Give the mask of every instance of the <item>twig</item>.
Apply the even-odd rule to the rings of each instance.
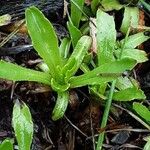
[[[113,106],[114,106],[121,109],[125,111],[130,115],[144,126],[149,130],[150,130],[150,126],[137,116],[135,114],[128,110],[116,104],[113,104]]]
[[[84,133],[76,126],[68,119],[68,116],[67,118],[65,114],[64,117],[73,128],[74,128],[84,136],[87,138],[88,136]]]

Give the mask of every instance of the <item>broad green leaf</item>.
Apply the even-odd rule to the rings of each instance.
[[[59,79],[59,73],[57,69],[57,66],[61,66],[62,64],[60,54],[59,52],[58,41],[56,34],[52,25],[45,17],[40,10],[33,6],[28,8],[27,7],[25,14],[26,22],[29,34],[32,40],[32,43],[35,49],[38,53],[44,60],[45,62],[48,66],[50,70],[51,75],[56,78],[57,76]]]
[[[16,65],[15,64],[3,61],[0,61],[0,78],[16,81],[33,81],[45,84],[50,85],[51,76],[47,73],[42,72],[29,69]]]
[[[78,42],[72,54],[68,60],[66,64],[62,70],[62,74],[66,75],[66,80],[67,80],[76,73],[76,72],[79,68],[83,60],[91,45],[92,41],[91,37],[87,36],[82,36]]]
[[[135,34],[128,37],[125,43],[124,48],[127,49],[131,49],[135,48],[141,44],[149,39],[150,39],[150,37],[145,35],[144,36],[144,32],[140,32],[140,33]],[[124,39],[120,41],[122,45],[124,43]]]
[[[79,25],[81,18],[82,14],[81,9],[82,11],[83,10],[84,0],[71,0],[71,19],[73,24],[77,29],[79,26]],[[81,10],[78,9],[80,8]]]
[[[114,78],[116,79],[116,76],[118,76],[126,70],[130,70],[133,69],[136,64],[136,61],[135,61],[131,59],[126,59],[128,58],[120,60],[119,60],[109,63],[104,64],[96,68],[91,71],[87,72],[82,75],[73,77],[69,80],[70,86],[74,86],[76,83],[76,87],[79,83],[84,82],[84,86],[85,84],[86,83],[92,85],[92,81],[94,85],[95,84],[97,84],[93,81],[95,80],[98,84],[98,79],[99,81],[99,83],[101,79],[98,78],[102,78],[101,77],[105,79],[103,79],[101,80],[105,80],[109,81],[107,80],[111,81],[115,79]],[[87,80],[92,80],[90,81]]]
[[[102,0],[101,3],[101,4],[103,7],[105,11],[119,10],[124,6],[120,4],[118,0]]]
[[[13,150],[13,144],[12,143],[9,139],[5,139],[0,145],[0,150]]]
[[[84,86],[89,85],[99,85],[112,81],[116,79],[119,75],[108,75],[104,76],[99,76],[86,78],[83,76],[78,76],[70,78],[69,82],[70,84],[70,88],[75,88]]]
[[[68,23],[67,21],[67,26],[70,34],[73,47],[74,49],[78,41],[81,37],[82,35],[79,29],[75,27],[71,21],[69,21]]]
[[[12,122],[15,133],[16,138],[18,143],[19,149],[20,150],[30,150],[31,145],[33,137],[33,124],[32,119],[29,108],[27,106],[24,102],[22,106],[19,102],[20,101],[16,101],[16,102],[13,109],[13,115]]]
[[[133,108],[136,112],[138,114],[147,121],[150,122],[150,110],[145,106],[140,103],[136,102],[133,103]]]
[[[136,7],[125,7],[123,20],[122,23],[120,30],[125,34],[127,33],[128,29],[130,26],[133,27],[137,27],[138,26],[139,18],[139,9]]]
[[[114,48],[116,41],[116,35],[115,24],[113,16],[111,16],[99,9],[97,12],[97,22],[96,20],[97,26],[97,49],[98,61],[98,65],[102,65],[102,64],[114,61],[114,57],[113,54]]]
[[[144,92],[142,90],[135,87],[131,87],[133,88],[129,88],[116,92],[114,92],[113,96],[113,100],[120,101],[130,101],[136,99],[145,99],[146,98]]]
[[[122,55],[121,58],[131,58],[137,61],[137,63],[141,63],[147,61],[148,60],[146,52],[142,50],[136,49],[125,49],[122,51]]]
[[[52,113],[52,119],[55,121],[63,117],[64,114],[67,108],[69,100],[69,92],[67,91],[63,92],[59,92],[57,93],[58,95],[56,103]]]

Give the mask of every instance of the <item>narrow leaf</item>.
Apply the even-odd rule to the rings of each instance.
[[[124,48],[129,49],[135,48],[141,44],[149,39],[150,39],[150,37],[145,35],[144,36],[144,32],[140,32],[140,33],[135,34],[128,37],[125,43],[125,44]],[[121,40],[122,45],[124,42],[124,38],[123,40]]]
[[[102,64],[114,61],[114,59],[113,52],[116,41],[116,35],[115,24],[113,16],[111,16],[99,9],[97,12],[97,45],[98,65],[100,66]]]
[[[83,60],[86,53],[89,49],[91,45],[92,41],[91,37],[87,36],[82,36],[78,42],[72,54],[68,60],[66,64],[62,70],[62,74],[65,74],[66,75],[66,79],[68,79],[76,73],[76,72],[79,68]]]
[[[7,139],[5,139],[0,145],[0,150],[13,150],[13,145],[11,141]]]
[[[70,49],[71,41],[69,38],[64,38],[61,42],[61,44],[59,48],[61,57],[65,59],[66,58],[68,57],[69,49]]]
[[[71,21],[69,21],[68,23],[67,21],[67,26],[70,34],[73,47],[74,49],[78,41],[81,37],[82,35],[79,29],[75,27]]]
[[[9,63],[4,61],[0,61],[0,78],[16,81],[33,81],[45,84],[50,85],[51,76],[47,73],[42,72],[29,69],[13,64],[14,63]]]
[[[16,136],[19,148],[19,150],[30,150],[31,142],[32,144],[33,132],[33,124],[31,116],[30,111],[26,104],[24,102],[22,106],[20,105],[19,101],[17,101],[14,106],[13,111],[13,115],[12,122],[15,133],[15,137]]]
[[[122,23],[120,30],[125,34],[127,33],[128,29],[130,26],[133,27],[137,27],[138,26],[139,18],[139,9],[136,7],[125,7],[123,20]]]
[[[137,62],[131,59],[123,59],[121,60],[115,61],[111,63],[107,63],[96,68],[91,71],[89,71],[83,74],[83,75],[72,77],[69,81],[71,87],[75,87],[87,85],[93,85],[97,83],[98,84],[105,83],[111,81],[115,79],[122,73],[126,70],[131,70],[135,65],[136,63]]]
[[[83,76],[72,77],[69,81],[70,85],[70,88],[75,88],[84,86],[89,85],[99,85],[112,81],[116,79],[119,75],[108,75],[104,76],[100,76],[96,77],[86,78]]]
[[[149,122],[150,122],[150,110],[145,106],[140,103],[136,102],[133,103],[133,108],[136,112],[137,113],[144,119]]]
[[[58,92],[58,95],[56,103],[52,113],[52,119],[55,121],[63,117],[64,114],[67,108],[69,100],[69,92],[67,91],[63,92]]]
[[[133,69],[136,64],[136,61],[131,59],[129,59],[125,58],[127,59],[118,60],[111,63],[107,63],[100,66],[94,69],[93,70],[83,74],[83,75],[78,76],[74,77],[78,79],[82,78],[80,79],[86,78],[84,79],[88,78],[92,78],[100,75],[106,76],[108,75],[108,76],[112,74],[114,74],[114,75],[123,73],[125,70],[129,70]]]
[[[51,75],[56,78],[56,74],[59,75],[57,68],[57,66],[61,65],[61,59],[59,51],[58,42],[58,38],[57,40],[56,34],[52,25],[44,16],[40,10],[33,6],[31,7],[26,9],[25,15],[26,19],[27,26],[29,34],[32,40],[32,43],[35,49],[38,53],[44,60],[45,62],[48,66],[50,70]]]
[[[92,0],[91,4],[91,8],[94,15],[95,14],[97,10],[100,3],[100,0]]]
[[[79,26],[79,25],[81,18],[82,14],[81,9],[82,11],[83,10],[84,0],[71,0],[71,19],[74,25],[74,26],[78,28]],[[78,9],[80,8],[81,10]]]
[[[120,101],[130,101],[136,99],[145,99],[146,98],[144,92],[142,90],[135,87],[131,87],[133,88],[129,88],[116,92],[114,92],[113,99],[113,100]]]

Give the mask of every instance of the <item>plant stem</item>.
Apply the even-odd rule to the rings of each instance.
[[[108,100],[107,100],[103,116],[101,126],[101,128],[104,128],[106,126],[108,118],[109,112],[111,105],[114,91],[116,82],[116,80],[114,80],[111,85],[109,95],[108,96]],[[97,145],[96,150],[101,150],[102,148],[103,143],[104,139],[104,132],[103,132],[99,134],[98,141]]]

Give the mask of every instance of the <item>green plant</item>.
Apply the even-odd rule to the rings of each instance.
[[[20,103],[17,99],[13,108],[12,123],[13,128],[15,132],[15,134],[18,144],[19,150],[30,150],[31,145],[33,137],[33,123],[29,108],[28,107],[24,102]]]
[[[28,107],[25,103],[21,102],[21,104],[17,99],[13,108],[12,123],[13,129],[14,127],[15,134],[18,144],[19,150],[30,150],[32,142],[33,136],[33,123],[29,108]],[[0,145],[0,150],[13,150],[13,143],[14,143],[13,139],[5,139]]]
[[[64,38],[59,45],[57,37],[52,25],[36,7],[32,6],[26,10],[25,14],[28,31],[35,49],[44,62],[41,67],[42,71],[37,71],[19,66],[15,64],[10,63],[0,60],[0,77],[6,79],[17,81],[33,81],[45,84],[51,86],[52,89],[57,92],[57,100],[52,113],[52,120],[58,120],[63,116],[67,108],[69,100],[69,90],[71,89],[89,85],[90,90],[93,91],[102,98],[106,100],[106,106],[103,117],[101,127],[102,128],[106,126],[109,112],[112,100],[123,101],[127,101],[137,99],[146,99],[144,94],[137,85],[137,82],[131,77],[121,75],[126,71],[132,70],[137,63],[145,62],[147,60],[146,53],[135,48],[150,37],[144,35],[144,32],[139,33],[129,36],[129,30],[130,26],[129,21],[125,21],[126,28],[125,29],[126,36],[122,41],[117,41],[116,36],[116,32],[114,18],[101,10],[97,11],[97,45],[97,58],[98,62],[93,65],[94,69],[93,70],[88,66],[89,62],[87,63],[84,62],[90,48],[92,41],[91,37],[82,35],[81,31],[78,29],[82,13],[80,10],[77,15],[73,16],[73,11],[68,23],[68,27],[70,34],[71,40],[68,38]],[[18,143],[20,149],[30,149],[33,133],[33,124],[30,112],[27,106],[24,103],[21,107],[20,104],[16,103],[13,112],[13,125]],[[104,137],[104,133],[101,133],[97,145],[97,149],[101,149]],[[83,1],[74,0],[81,10],[83,9]],[[77,11],[76,5],[72,2],[71,10]],[[76,74],[80,68],[84,73],[78,76]],[[97,6],[100,1],[94,0],[92,4]],[[72,41],[73,51],[70,55],[70,47]],[[107,0],[103,0],[103,5],[107,6],[106,4]],[[119,9],[122,6],[118,5]],[[94,6],[92,11],[95,11]],[[108,87],[109,91],[105,89]],[[24,121],[26,126],[23,125]],[[31,130],[27,130],[29,127]],[[140,111],[136,113],[140,113]]]
[[[83,86],[88,85],[93,85],[99,83],[108,82],[113,80],[123,72],[131,69],[136,65],[136,61],[129,59],[123,59],[120,61],[115,61],[112,63],[105,64],[98,67],[91,71],[79,76],[74,76],[83,61],[84,57],[91,45],[92,39],[88,36],[82,36],[76,45],[73,52],[70,57],[66,59],[66,58],[62,57],[58,44],[58,40],[55,32],[52,25],[37,8],[31,7],[27,9],[25,14],[26,18],[26,22],[29,34],[31,37],[33,46],[38,53],[43,59],[47,65],[50,70],[46,72],[42,72],[24,68],[15,64],[10,63],[3,61],[0,62],[0,77],[3,78],[15,81],[34,81],[49,85],[58,94],[56,104],[53,111],[52,116],[52,120],[57,120],[63,116],[68,104],[69,98],[69,89]],[[108,66],[115,69],[113,71],[108,69],[107,70]],[[128,62],[128,64],[124,65],[125,62]],[[117,66],[121,65],[121,67],[115,67]]]
[[[116,32],[114,18],[106,13],[98,9],[97,14],[97,45],[97,52],[98,62],[97,66],[101,66],[104,64],[108,63],[112,63],[116,61],[120,61],[126,58],[134,60],[138,63],[144,62],[148,60],[144,51],[141,51],[137,49],[135,49],[138,45],[149,39],[149,37],[145,36],[143,32],[132,35],[129,36],[130,26],[129,28],[130,23],[128,26],[129,27],[126,36],[123,40],[119,41],[116,40]],[[109,84],[105,82],[99,86],[97,86],[95,91],[93,92],[99,93],[99,91],[104,91],[100,94],[108,94],[100,97],[102,98],[103,97],[107,99],[104,112],[101,125],[101,128],[104,128],[106,126],[110,108],[112,100],[123,101],[128,101],[136,99],[145,99],[145,96],[143,92],[139,89],[138,85],[135,80],[131,77],[129,78],[119,77],[111,83],[109,90],[110,91],[106,91],[106,88]],[[102,149],[102,146],[104,138],[104,132],[102,132],[99,137],[97,146],[97,150]],[[109,71],[112,72],[114,68],[109,68]],[[127,62],[124,64],[127,65]],[[120,66],[121,68],[121,63]]]

